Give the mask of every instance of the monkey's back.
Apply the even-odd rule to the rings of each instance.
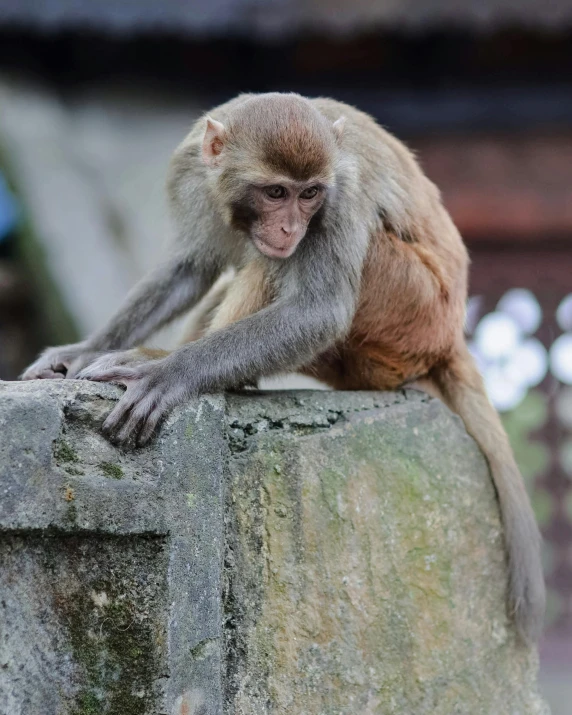
[[[392,389],[426,374],[436,365],[445,362],[463,340],[463,328],[467,291],[468,255],[459,233],[441,202],[439,191],[424,174],[409,149],[375,122],[370,116],[343,103],[327,99],[312,100],[318,109],[333,121],[343,115],[347,118],[341,149],[350,156],[358,156],[358,190],[362,192],[360,211],[369,218],[371,236],[368,256],[363,269],[360,297],[350,333],[338,350],[344,364],[344,387]]]

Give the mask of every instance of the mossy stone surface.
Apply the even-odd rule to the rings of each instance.
[[[410,393],[390,405],[361,403],[358,395],[335,395],[336,414],[324,403],[316,421],[301,437],[298,423],[287,416],[287,395],[266,400],[264,414],[252,414],[252,406],[235,397],[235,408],[239,415],[230,425],[247,435],[230,466],[228,551],[234,568],[227,572],[227,619],[232,625],[228,642],[227,708],[235,713],[281,713],[416,715],[530,715],[548,712],[535,689],[537,655],[519,645],[505,608],[506,574],[502,532],[494,489],[483,457],[458,420],[441,403]]]

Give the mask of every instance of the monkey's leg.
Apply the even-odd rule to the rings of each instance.
[[[208,322],[204,334],[209,335],[230,325],[260,310],[270,302],[272,293],[267,275],[268,271],[262,260],[257,258],[246,265],[224,285],[220,293],[220,301],[210,312]],[[246,381],[234,387],[239,390],[248,387],[257,387],[257,380],[252,381]]]
[[[226,327],[262,309],[272,301],[273,291],[268,276],[268,267],[262,258],[255,258],[238,271],[236,275],[226,286],[220,301],[213,312],[213,316],[205,334],[210,334]]]
[[[196,307],[191,310],[181,332],[181,336],[178,342],[181,345],[197,340],[206,334],[217,310],[225,299],[236,276],[234,269],[233,269],[222,274],[209,291],[203,298]]]
[[[509,597],[518,629],[526,641],[535,641],[541,633],[545,604],[545,591],[540,554],[540,535],[521,475],[518,468],[507,436],[497,412],[488,400],[481,377],[465,345],[459,351],[446,366],[436,368],[429,376],[441,394],[446,404],[462,418],[468,431],[480,446],[487,459],[499,499],[509,563]]]
[[[420,378],[409,384],[406,387],[424,392],[431,396],[439,399],[444,402],[446,401],[441,391],[438,387],[436,383],[432,380],[428,378]]]
[[[426,366],[415,360],[409,362],[385,349],[373,344],[355,346],[352,342],[346,342],[321,354],[309,365],[301,369],[301,373],[315,378],[338,390],[397,390],[417,375],[422,374],[427,370]]]
[[[338,349],[332,348],[319,355],[312,363],[302,367],[297,371],[301,374],[311,377],[324,383],[333,389],[340,390],[351,389],[348,385],[349,381],[346,372],[346,367]]]

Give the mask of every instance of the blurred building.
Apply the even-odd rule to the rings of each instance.
[[[572,664],[572,0],[431,0],[421,3],[410,0],[187,0],[102,0],[0,0],[0,168],[9,178],[22,206],[21,227],[4,253],[0,283],[0,355],[12,349],[10,360],[0,364],[6,378],[24,365],[39,342],[60,341],[93,330],[107,318],[129,286],[158,259],[170,232],[162,186],[170,153],[199,113],[241,91],[295,90],[310,95],[332,95],[368,111],[416,150],[427,173],[441,188],[445,202],[469,245],[473,262],[468,332],[494,402],[503,412],[545,536],[546,573],[550,591],[546,663]],[[2,295],[17,301],[20,318],[7,321]],[[10,265],[19,288],[2,289]],[[20,326],[18,349],[14,349],[13,326]]]

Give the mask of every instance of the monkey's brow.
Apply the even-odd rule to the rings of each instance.
[[[317,185],[328,186],[333,184],[335,177],[333,173],[318,173],[308,179],[297,179],[287,174],[276,172],[265,171],[261,168],[260,170],[248,170],[241,172],[241,176],[242,180],[251,185],[261,187],[279,184],[286,184],[298,187],[304,187],[312,185]]]
[[[270,186],[282,185],[292,189],[295,191],[300,191],[310,187],[316,187],[321,190],[326,190],[330,184],[324,182],[323,178],[314,178],[304,181],[294,180],[290,178],[274,176],[275,177],[269,177],[263,181],[250,182],[255,188],[263,189]]]

